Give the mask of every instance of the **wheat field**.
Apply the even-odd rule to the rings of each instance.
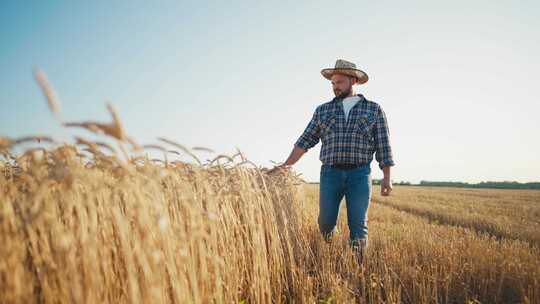
[[[20,138],[0,136],[0,303],[540,303],[540,191],[439,188],[396,186],[390,197],[380,197],[376,185],[369,212],[370,245],[363,263],[359,265],[347,244],[348,232],[344,206],[340,213],[337,239],[331,245],[324,242],[317,228],[318,184],[306,184],[294,171],[273,171],[254,164],[239,151],[233,155],[218,154],[204,163],[198,154],[214,152],[204,147],[186,147],[167,138],[158,138],[159,144],[140,145],[127,134],[114,108],[108,104],[112,122],[63,122],[54,93],[43,74],[35,73],[54,115],[66,128],[81,128],[95,134],[95,138],[74,136],[74,143],[59,143],[46,135]],[[149,158],[147,150],[159,151],[163,158]],[[179,155],[187,156],[191,161],[179,161]]]
[[[178,163],[163,165],[143,158],[131,164],[133,171],[108,164],[83,166],[76,146],[62,146],[36,158],[34,151],[21,167],[12,167],[6,162],[2,163],[0,223],[0,287],[1,303],[61,302],[98,303],[267,303],[282,302],[317,303],[321,301],[333,303],[539,303],[540,251],[537,243],[538,231],[539,191],[513,190],[474,190],[409,187],[395,187],[392,197],[379,197],[376,186],[369,214],[370,246],[364,264],[358,265],[347,245],[346,209],[340,213],[338,241],[329,245],[322,241],[316,226],[318,207],[318,185],[304,184],[288,171],[271,175],[254,168],[217,166],[204,168]]]

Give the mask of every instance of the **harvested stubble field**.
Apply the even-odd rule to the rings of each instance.
[[[391,197],[380,197],[376,185],[369,213],[370,246],[363,264],[359,266],[347,244],[348,231],[344,207],[340,215],[337,239],[331,246],[323,241],[317,229],[318,184],[306,184],[292,171],[270,172],[248,161],[240,151],[232,156],[220,155],[203,164],[196,154],[205,148],[188,148],[161,137],[161,144],[139,145],[127,136],[114,109],[109,107],[113,123],[63,123],[69,127],[80,127],[115,140],[116,146],[77,136],[74,144],[55,144],[52,139],[44,136],[15,139],[0,137],[0,241],[0,303],[404,303],[540,303],[540,231],[539,227],[540,191],[395,187]],[[43,88],[53,112],[57,113],[52,92],[42,78]],[[151,159],[142,152],[146,149],[156,149],[164,153],[164,159]],[[27,148],[17,155],[12,154],[14,147],[39,141],[38,147]],[[191,156],[194,162],[171,161],[176,154]]]

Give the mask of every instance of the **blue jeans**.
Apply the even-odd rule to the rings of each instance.
[[[345,196],[346,201],[348,225],[350,231],[349,244],[353,246],[357,245],[361,241],[367,248],[368,234],[368,228],[367,224],[368,216],[368,212],[372,191],[372,184],[370,163],[361,166],[355,169],[345,170],[333,168],[328,165],[322,164],[320,172],[320,197],[319,201],[320,207],[319,215],[318,219],[319,229],[326,241],[330,242],[332,236],[336,231],[336,226],[341,200]]]

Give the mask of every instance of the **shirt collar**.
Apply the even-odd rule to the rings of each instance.
[[[335,96],[332,101],[332,102],[337,103],[343,100],[345,98]],[[363,94],[358,93],[354,96],[357,96],[361,99],[358,101],[361,101],[366,98],[362,95]]]

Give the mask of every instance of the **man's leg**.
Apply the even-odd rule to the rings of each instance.
[[[328,242],[330,242],[333,235],[336,231],[336,226],[339,210],[340,203],[344,195],[344,185],[345,175],[343,171],[339,170],[323,165],[321,168],[320,176],[319,215],[318,219],[319,229],[322,234],[324,239]]]
[[[347,172],[347,177],[345,187],[345,193],[347,209],[348,227],[349,225],[350,235],[349,242],[354,250],[359,250],[362,256],[368,245],[368,226],[367,222],[368,218],[368,211],[372,193],[371,174],[371,170],[368,164],[358,168]]]

